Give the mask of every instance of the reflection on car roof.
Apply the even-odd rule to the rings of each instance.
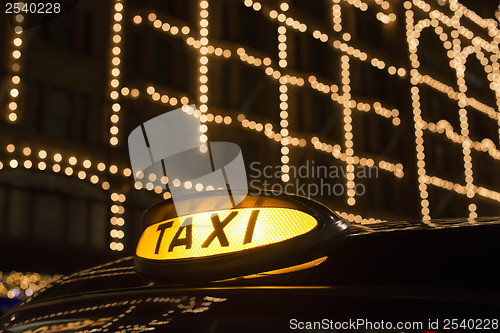
[[[477,218],[470,220],[462,218],[446,219],[434,219],[426,222],[422,221],[390,221],[381,223],[365,224],[350,224],[351,236],[361,235],[380,232],[387,232],[407,230],[426,230],[439,229],[485,225],[489,225],[500,224],[500,218],[496,217],[484,217],[480,218]]]

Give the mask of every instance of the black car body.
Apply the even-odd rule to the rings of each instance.
[[[474,220],[438,220],[431,223],[401,222],[351,226],[351,236],[338,240],[328,251],[328,257],[324,262],[309,269],[282,274],[261,274],[257,276],[197,283],[192,281],[162,282],[150,280],[135,271],[132,256],[67,276],[48,286],[12,310],[2,318],[1,327],[6,332],[135,332],[152,331],[185,332],[283,332],[287,331],[330,332],[342,331],[357,332],[442,332],[499,331],[500,307],[500,272],[497,258],[500,251],[500,218],[483,218]]]

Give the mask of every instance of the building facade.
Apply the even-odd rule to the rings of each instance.
[[[242,148],[251,187],[297,192],[326,203],[347,220],[359,224],[401,219],[420,219],[500,215],[500,178],[497,171],[500,165],[499,30],[495,18],[484,18],[455,0],[365,0],[270,1],[236,0],[115,0],[107,2],[88,0],[67,5],[68,12],[39,24],[27,13],[2,17],[2,115],[0,122],[0,234],[6,251],[16,252],[5,264],[21,271],[33,267],[41,255],[71,261],[71,257],[87,258],[89,264],[133,251],[141,231],[140,220],[145,207],[171,196],[168,191],[152,187],[147,180],[135,181],[130,168],[126,136],[144,121],[173,109],[194,103],[209,140],[235,142]]]

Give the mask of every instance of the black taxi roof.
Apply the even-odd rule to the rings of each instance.
[[[479,289],[497,288],[500,278],[499,269],[492,262],[494,255],[500,253],[500,243],[497,239],[500,228],[500,218],[478,218],[472,221],[465,219],[442,219],[429,222],[388,222],[365,225],[351,225],[351,235],[340,241],[329,251],[327,260],[316,267],[302,271],[280,275],[263,275],[258,278],[229,280],[187,284],[182,281],[166,283],[151,280],[136,272],[133,265],[133,257],[127,257],[65,276],[41,290],[23,304],[36,303],[51,299],[83,294],[147,288],[231,287],[254,286],[318,286],[361,285],[365,286],[386,285],[441,287],[473,287]],[[494,274],[481,274],[487,271]]]
[[[446,316],[494,317],[500,309],[500,270],[494,259],[500,251],[500,242],[496,241],[500,230],[500,218],[479,218],[472,221],[461,219],[435,220],[431,223],[413,222],[353,225],[350,236],[339,241],[328,251],[328,259],[321,264],[310,269],[279,275],[263,275],[257,278],[193,283],[167,283],[150,280],[134,271],[133,257],[127,257],[66,276],[51,284],[6,314],[0,323],[6,332],[49,332],[86,330],[132,332],[163,330],[167,324],[170,331],[233,332],[278,331],[305,326],[303,319],[320,320],[331,318],[323,324],[344,323],[356,317],[363,318],[365,326],[378,318],[418,319],[421,324],[433,315]],[[407,331],[427,331],[420,329]]]

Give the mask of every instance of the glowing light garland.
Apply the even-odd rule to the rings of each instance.
[[[119,141],[118,132],[119,134],[119,119],[120,121],[119,113],[121,109],[121,106],[118,100],[119,98],[119,89],[121,84],[120,80],[121,76],[121,57],[122,51],[121,47],[122,43],[122,31],[123,29],[122,22],[124,18],[124,1],[120,0],[114,0],[112,7],[112,14],[111,21],[112,19],[111,40],[110,61],[109,96],[112,103],[110,121],[110,136],[109,141],[112,146],[118,145]]]
[[[20,13],[14,16],[15,25],[13,28],[11,52],[10,57],[11,57],[10,70],[12,73],[11,79],[9,85],[9,92],[7,102],[7,120],[12,123],[18,122],[18,113],[21,85],[21,59],[23,44],[23,32],[22,23],[24,20],[24,15]],[[22,7],[24,3],[22,1],[19,6]]]
[[[393,76],[403,78],[410,74],[412,104],[415,135],[418,179],[422,217],[426,221],[430,219],[428,186],[436,186],[473,199],[477,195],[500,203],[500,193],[493,190],[475,186],[472,171],[471,149],[488,154],[495,160],[500,160],[500,152],[493,141],[485,139],[479,142],[469,139],[467,107],[483,113],[498,124],[500,137],[500,66],[498,60],[500,35],[497,23],[491,19],[484,19],[454,0],[449,1],[448,6],[453,15],[449,17],[424,0],[404,1],[407,40],[410,54],[411,69],[396,66],[350,45],[351,35],[342,31],[342,6],[352,5],[359,10],[367,10],[369,6],[377,6],[381,9],[374,15],[386,25],[398,19],[387,0],[376,0],[372,3],[358,0],[332,0],[332,33],[326,33],[295,18],[288,11],[290,5],[284,1],[277,9],[253,0],[243,0],[245,6],[278,23],[278,63],[274,64],[270,56],[246,46],[228,42],[221,46],[215,40],[209,40],[209,1],[199,1],[199,17],[197,34],[187,25],[174,25],[159,18],[156,13],[149,13],[146,18],[136,14],[131,19],[137,25],[147,22],[152,27],[176,38],[182,38],[187,45],[199,51],[199,77],[198,96],[191,97],[168,93],[152,85],[145,87],[125,87],[121,81],[121,47],[123,40],[124,0],[114,0],[112,7],[109,94],[112,103],[110,121],[110,143],[113,147],[119,144],[121,97],[136,99],[146,96],[154,102],[170,106],[186,106],[193,100],[197,100],[200,109],[193,113],[202,121],[200,141],[205,139],[209,123],[238,125],[247,130],[262,134],[281,145],[283,181],[289,181],[288,168],[290,147],[310,147],[325,152],[347,164],[348,172],[348,204],[355,205],[353,165],[377,166],[399,178],[404,177],[403,164],[356,156],[352,146],[352,112],[372,112],[391,121],[394,126],[400,125],[399,110],[386,106],[377,101],[354,101],[350,93],[350,62],[354,59],[364,62]],[[209,56],[238,59],[245,64],[263,70],[268,77],[279,82],[280,96],[280,124],[263,123],[248,119],[241,113],[234,122],[232,116],[208,112]],[[328,95],[343,108],[345,152],[340,145],[322,142],[316,137],[309,139],[291,135],[288,129],[288,85],[309,88]],[[0,168],[25,168],[64,174],[99,185],[108,192],[111,186],[106,178],[114,175],[131,176],[130,169],[88,159],[81,161],[73,155],[26,146],[18,147],[6,142],[5,148],[10,157],[0,163]],[[321,82],[312,74],[301,75],[287,73],[287,30],[306,33],[333,49],[341,52],[342,82],[336,84]],[[464,157],[464,186],[427,174],[423,141],[424,131],[443,134],[443,138],[461,146]],[[420,33],[423,29],[433,29],[447,51],[451,66],[456,70],[458,91],[427,74],[421,73],[417,52]],[[422,83],[444,94],[457,103],[460,109],[460,134],[444,119],[435,123],[424,121],[420,104],[420,87]],[[492,107],[467,95],[464,77],[467,57],[474,54],[485,70],[486,75],[497,98],[496,106]],[[12,37],[11,82],[7,113],[8,122],[18,121],[18,101],[20,93],[20,62],[23,43],[23,29],[17,26]],[[123,250],[123,218],[125,195],[110,190],[112,217],[110,221],[112,227],[110,249],[118,251]],[[475,34],[459,22],[466,18],[488,32],[491,42]],[[371,223],[384,221],[343,212],[336,213],[354,223]],[[145,181],[135,183],[136,189],[146,188],[157,193],[163,193]],[[477,205],[471,202],[468,207],[471,220],[477,216]],[[429,17],[415,23],[415,11],[420,11]],[[20,23],[25,19],[19,15],[14,18]],[[169,198],[171,193],[165,192],[162,197]]]
[[[497,36],[498,30],[486,20],[479,20],[478,16],[455,1],[450,1],[450,10],[454,13],[451,18],[436,10],[431,10],[431,6],[422,0],[405,1],[407,36],[412,67],[411,74],[413,110],[414,115],[418,173],[421,202],[421,209],[424,220],[430,220],[430,215],[427,185],[432,185],[452,191],[472,199],[476,194],[492,200],[499,201],[494,191],[481,189],[475,186],[473,177],[471,149],[488,153],[493,159],[499,159],[498,151],[491,140],[485,139],[481,142],[475,142],[469,138],[468,117],[465,107],[469,106],[487,115],[498,122],[499,114],[492,108],[472,98],[466,96],[467,88],[465,80],[466,60],[471,53],[476,53],[477,58],[484,67],[488,79],[493,82],[489,86],[495,91],[498,107],[498,86],[494,80],[493,70],[498,76],[498,57],[485,57],[482,50],[489,52],[498,52],[498,40],[491,44],[479,37],[474,35],[470,30],[460,25],[460,19],[464,15],[480,26],[489,27],[490,35]],[[462,146],[465,186],[432,176],[427,175],[425,167],[425,156],[423,142],[423,130],[428,130],[435,133],[445,133],[447,139]],[[428,75],[421,75],[418,69],[420,65],[417,54],[418,40],[421,31],[426,28],[432,28],[443,44],[443,48],[448,50],[447,54],[450,59],[450,65],[456,72],[458,92]],[[437,124],[429,123],[422,119],[420,107],[420,92],[417,85],[423,83],[445,94],[451,99],[457,102],[459,108],[460,134],[455,133],[451,125],[445,120],[440,120]],[[423,19],[415,24],[412,5],[429,14],[430,19]],[[468,207],[470,220],[477,217],[477,205],[471,202]],[[439,22],[452,29],[449,36],[444,31]],[[472,45],[463,45],[460,35],[470,41]]]
[[[289,146],[288,148],[289,141],[288,136],[289,132],[288,128],[288,86],[285,84],[292,80],[284,79],[286,80],[280,80],[280,84],[279,88],[280,92],[280,124],[281,128],[280,132],[281,138],[280,142],[282,146],[281,150],[282,176],[281,178],[283,182],[287,182],[290,180],[289,171]],[[286,27],[282,25],[278,27],[278,46],[279,66],[284,70],[287,66],[287,42],[286,44],[287,37],[286,33],[287,31]],[[281,7],[288,9],[288,3],[283,3]]]
[[[0,170],[6,168],[14,169],[18,168],[31,169],[37,169],[41,171],[63,174],[69,177],[74,177],[80,180],[87,181],[93,185],[99,185],[104,191],[109,191],[111,187],[109,180],[112,176],[131,177],[131,170],[127,167],[119,167],[113,164],[109,165],[103,162],[86,159],[81,160],[72,154],[35,148],[27,145],[16,146],[10,143],[5,145],[5,150],[10,156],[4,162],[0,161]],[[121,229],[124,224],[124,220],[122,216],[124,212],[123,204],[125,200],[124,194],[116,193],[112,193],[111,196],[112,201],[116,201],[111,208],[112,215],[110,222],[112,226],[112,238],[116,238],[110,244],[110,249],[120,251],[124,249],[123,244],[119,240],[124,237],[114,237],[114,235],[125,235]]]
[[[349,58],[346,54],[341,57],[342,92],[342,96],[344,107],[343,111],[344,117],[344,137],[345,139],[344,144],[346,148],[347,177],[347,194],[348,198],[347,203],[352,206],[355,204],[355,186],[354,177],[355,179],[353,160],[354,152],[353,145],[352,122],[350,103],[351,94],[350,93],[351,89],[350,84]]]
[[[244,128],[263,133],[268,137],[282,144],[282,157],[283,181],[288,181],[289,148],[284,144],[289,143],[304,147],[308,141],[288,135],[288,131],[282,124],[288,125],[286,108],[288,84],[303,86],[306,81],[311,88],[328,95],[344,108],[345,152],[341,152],[340,145],[322,143],[316,137],[310,141],[315,149],[324,151],[352,166],[356,164],[375,164],[374,160],[347,154],[352,151],[352,134],[350,125],[352,109],[363,112],[373,111],[380,116],[391,119],[395,126],[400,125],[399,110],[384,107],[378,102],[369,103],[352,100],[350,94],[349,75],[348,70],[350,57],[366,62],[380,70],[385,70],[390,74],[404,78],[408,71],[404,68],[391,65],[348,44],[351,38],[350,33],[343,33],[340,39],[335,38],[294,18],[287,13],[289,5],[283,2],[277,10],[252,0],[245,0],[244,5],[267,16],[270,20],[280,22],[278,39],[279,70],[273,68],[271,59],[267,55],[256,56],[240,45],[236,50],[220,48],[218,52],[215,46],[209,45],[208,53],[216,56],[235,57],[246,64],[265,69],[266,74],[280,83],[280,103],[281,128],[280,132],[273,131],[273,123],[261,124],[248,119],[242,115],[237,118]],[[414,0],[415,5],[429,14],[430,18],[414,24],[410,0],[405,3],[408,42],[410,49],[412,93],[417,151],[419,186],[421,197],[422,215],[425,220],[430,219],[427,184],[422,177],[426,175],[423,145],[423,130],[434,127],[432,123],[427,124],[421,116],[418,84],[424,83],[433,88],[444,93],[461,104],[461,135],[445,130],[446,137],[463,145],[464,165],[467,175],[468,196],[473,196],[474,191],[469,147],[479,151],[487,151],[494,159],[499,157],[495,146],[486,139],[481,142],[474,142],[468,138],[468,126],[464,107],[469,106],[489,116],[500,124],[500,116],[495,109],[471,97],[466,96],[465,91],[458,92],[428,75],[420,74],[417,52],[418,43],[415,42],[423,28],[432,27],[449,50],[450,59],[460,58],[476,51],[490,81],[494,81],[493,71],[498,72],[498,58],[493,56],[488,57],[482,56],[477,51],[477,47],[489,52],[498,50],[498,37],[494,42],[489,43],[459,24],[455,16],[451,18],[436,10],[431,10],[431,6],[422,1]],[[303,78],[286,73],[286,28],[302,32],[308,32],[316,39],[345,54],[342,58],[343,81],[340,90],[338,85],[319,82],[313,74]],[[496,36],[497,29],[490,20],[482,20],[471,11],[455,2],[449,3],[452,10],[462,10],[465,16],[478,24],[488,28],[491,35]],[[474,46],[468,46],[462,53],[453,51],[453,44],[438,22],[455,29],[450,36],[455,40],[461,35],[469,39]],[[332,0],[333,30],[337,33],[342,32],[341,0]],[[402,163],[387,162],[382,160],[377,163],[381,169],[394,173],[399,179],[404,175]],[[395,13],[379,12],[378,19],[386,23],[396,20]],[[368,5],[358,0],[344,0],[361,10],[366,10]],[[187,39],[187,44],[196,48],[201,47],[199,42],[190,35]],[[377,0],[376,4],[387,10],[390,6],[389,2]],[[354,196],[351,191],[347,203],[355,204]],[[348,179],[348,185],[351,190],[354,185],[354,179]],[[457,83],[463,84],[463,77],[457,77]],[[474,216],[475,205],[471,207],[470,216]],[[282,135],[285,128],[286,136]]]
[[[207,152],[208,148],[207,144],[208,138],[206,134],[208,130],[207,124],[208,102],[208,79],[209,65],[208,51],[209,41],[208,37],[209,33],[209,19],[208,21],[209,13],[209,2],[206,0],[202,0],[198,3],[200,8],[199,17],[200,53],[199,62],[200,63],[199,70],[199,96],[198,100],[199,104],[199,111],[201,111],[200,119],[201,125],[200,131],[201,129],[200,141],[202,144],[200,148],[200,152]]]
[[[239,123],[245,128],[262,133],[271,139],[282,144],[282,158],[283,182],[288,181],[289,145],[302,147],[306,146],[308,140],[289,135],[288,127],[288,94],[288,85],[304,86],[305,82],[309,82],[311,88],[327,94],[331,94],[332,100],[350,109],[364,112],[373,111],[382,117],[392,119],[395,126],[400,125],[399,113],[398,109],[389,109],[383,106],[378,102],[369,103],[353,101],[350,97],[346,102],[343,95],[339,95],[339,88],[336,84],[326,85],[317,81],[315,77],[309,75],[307,79],[284,73],[287,66],[286,55],[286,27],[305,33],[309,29],[305,24],[284,14],[289,8],[288,3],[282,3],[280,7],[281,13],[257,2],[246,0],[244,5],[256,11],[262,11],[268,15],[271,20],[275,19],[282,23],[278,28],[278,53],[280,70],[275,69],[269,56],[263,54],[257,55],[241,46],[235,46],[231,50],[226,47],[231,43],[225,43],[225,48],[207,44],[204,53],[213,56],[238,59],[244,63],[263,69],[268,76],[280,82],[280,132],[271,130],[275,125],[270,123],[264,124],[247,119],[243,114],[238,116]],[[153,28],[183,39],[187,45],[199,50],[202,48],[200,40],[195,36],[189,33],[190,29],[184,29],[186,34],[178,34],[178,28],[173,35],[170,30],[173,25],[161,19],[154,13],[149,13],[146,21],[137,14],[132,21],[136,24],[140,24],[145,21],[150,23]],[[368,58],[367,54],[335,39],[331,46],[363,61],[369,61],[375,68],[387,70],[389,74],[403,77],[407,74],[405,69],[392,66],[386,66],[385,62],[375,58]],[[400,163],[392,163],[381,160],[377,163],[381,169],[395,173],[396,177],[400,178],[404,176],[403,167]],[[170,99],[169,95],[157,93],[155,88],[149,86],[147,92],[155,102],[167,104]],[[312,32],[314,38],[326,43],[331,38],[317,29]],[[349,161],[353,164],[370,162],[374,163],[372,159],[354,156]],[[348,200],[351,205],[355,203],[353,186],[355,185],[353,181],[349,180],[350,191]],[[124,95],[129,95],[135,89],[137,93],[131,98],[136,98],[141,94],[140,89],[127,87]],[[207,112],[203,120],[209,122],[218,116]],[[345,162],[348,160],[345,153],[341,153],[339,157]],[[350,40],[350,34],[343,34],[343,40]],[[186,96],[182,96],[186,103],[190,100]],[[348,82],[344,89],[351,90]],[[352,137],[352,132],[348,131],[347,137]],[[174,102],[179,101],[179,96],[176,96]],[[353,165],[349,173],[353,175]],[[137,187],[142,188],[143,183]],[[202,69],[208,71],[208,67]],[[207,12],[202,14],[207,16]]]

